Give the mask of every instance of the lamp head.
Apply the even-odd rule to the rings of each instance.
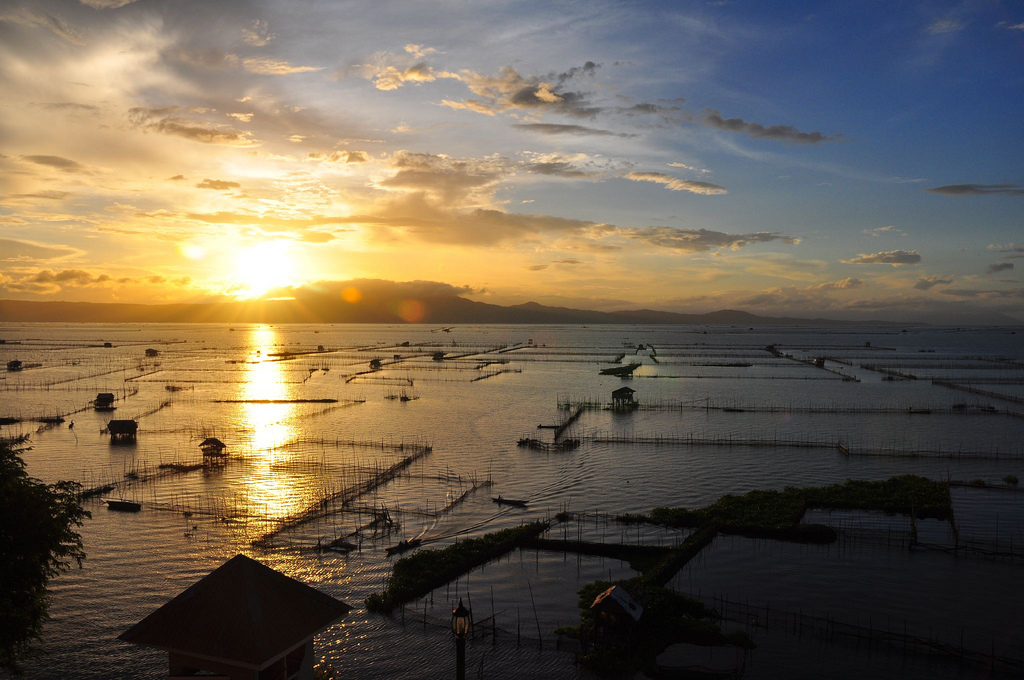
[[[452,611],[452,617],[451,622],[453,633],[459,637],[464,637],[469,628],[471,619],[471,611],[464,606],[460,597],[459,605]]]

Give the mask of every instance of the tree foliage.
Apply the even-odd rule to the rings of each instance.
[[[76,530],[90,514],[80,506],[81,486],[74,482],[61,482],[46,484],[27,475],[21,453],[27,450],[25,437],[0,440],[0,613],[0,668],[18,674],[20,661],[30,653],[32,642],[40,637],[43,623],[47,616],[48,602],[47,585],[50,579],[76,564],[80,567],[85,556],[81,538]]]

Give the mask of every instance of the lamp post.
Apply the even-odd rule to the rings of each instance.
[[[457,664],[456,669],[456,676],[457,680],[465,680],[465,636],[469,629],[471,621],[471,611],[464,606],[461,597],[458,606],[452,611],[451,626],[456,639]]]

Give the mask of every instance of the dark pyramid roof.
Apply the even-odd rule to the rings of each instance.
[[[239,554],[177,596],[121,635],[120,640],[261,669],[349,612],[350,606],[243,555]]]
[[[226,448],[226,444],[217,438],[214,437],[210,437],[203,440],[199,445],[200,448],[214,447],[217,448]]]
[[[613,395],[626,395],[635,393],[634,389],[627,387],[620,387],[612,392]]]

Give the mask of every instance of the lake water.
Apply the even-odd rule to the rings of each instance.
[[[517,551],[469,573],[388,618],[365,611],[364,599],[380,589],[394,560],[384,548],[414,536],[432,548],[569,510],[580,518],[551,536],[675,545],[684,533],[617,524],[611,517],[664,505],[698,507],[727,493],[913,474],[991,485],[953,487],[956,536],[948,523],[920,523],[919,538],[933,547],[908,549],[908,518],[851,513],[821,518],[841,529],[840,542],[823,548],[720,536],[669,585],[704,598],[824,615],[831,620],[896,629],[1010,660],[1023,660],[1024,495],[1002,481],[1006,475],[1024,476],[1024,329],[642,326],[467,326],[291,325],[287,326],[7,324],[0,324],[0,366],[14,359],[38,366],[0,373],[0,416],[22,421],[0,427],[0,435],[30,434],[29,473],[45,481],[78,480],[88,487],[117,483],[108,496],[136,499],[145,505],[140,514],[115,513],[94,498],[82,533],[88,558],[82,567],[56,578],[40,656],[27,664],[28,677],[159,677],[166,672],[166,654],[119,642],[117,635],[239,551],[354,605],[348,617],[316,638],[318,662],[345,678],[433,678],[454,672],[454,651],[446,617],[461,596],[482,623],[468,647],[469,672],[487,678],[586,677],[552,629],[578,622],[575,591],[596,578],[627,578],[633,571],[618,560],[530,550]],[[747,628],[759,646],[746,660],[746,677],[991,677],[986,665],[807,635],[757,625],[726,610],[725,629]],[[572,452],[543,452],[516,446],[522,436],[551,441],[551,429],[572,413],[559,405],[608,403],[614,388],[634,388],[642,408],[628,412],[587,408],[566,435],[583,440]],[[184,471],[159,465],[201,463],[200,441],[212,435],[228,444],[227,462],[213,468]],[[352,490],[426,445],[432,446],[395,479],[354,496]],[[135,444],[112,444],[104,429],[111,418],[139,420]],[[316,552],[315,545],[348,535],[360,548],[347,555]],[[642,363],[630,380],[599,374],[600,368],[633,361]],[[100,391],[116,394],[116,412],[94,412],[90,402]],[[367,527],[382,507],[399,525],[387,534]],[[496,495],[529,501],[526,510],[493,504]],[[349,489],[348,505],[321,501]],[[477,482],[492,482],[444,510]],[[67,421],[52,427],[33,419],[56,415]]]

